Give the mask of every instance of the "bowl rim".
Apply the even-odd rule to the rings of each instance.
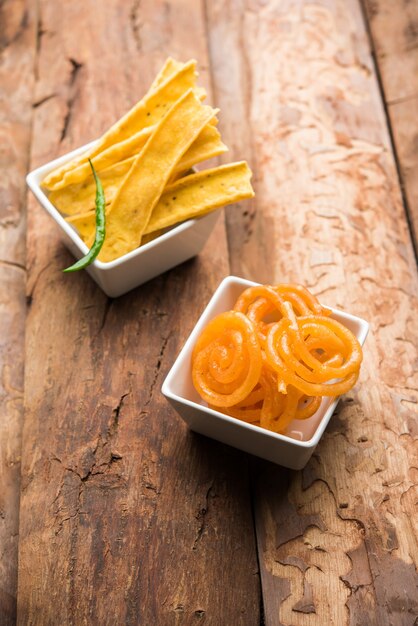
[[[68,162],[73,158],[84,152],[95,145],[99,140],[94,140],[43,165],[36,168],[28,173],[26,177],[26,183],[38,201],[70,239],[79,251],[81,256],[85,255],[90,251],[88,247],[80,237],[75,228],[70,225],[59,211],[51,202],[48,197],[47,192],[42,189],[40,182],[50,171]],[[191,228],[201,219],[205,218],[208,215],[183,221],[179,224],[168,228],[166,232],[160,235],[153,240],[112,261],[106,262],[95,259],[90,266],[104,272],[112,270],[134,258],[143,255],[148,251],[159,246],[179,234]],[[209,214],[215,213],[221,209],[217,208]]]
[[[162,394],[167,398],[232,424],[261,435],[302,448],[310,449],[316,446],[321,438],[332,416],[341,396],[337,396],[327,408],[311,438],[305,441],[296,439],[283,434],[273,432],[259,426],[245,422],[236,418],[229,416],[179,395],[172,391],[171,385],[175,378],[179,367],[178,363],[190,352],[203,328],[211,318],[210,310],[219,298],[222,292],[228,284],[241,285],[243,289],[262,284],[232,275],[229,275],[222,280],[216,289],[196,323],[170,369],[161,387]],[[327,306],[332,312],[342,316],[358,324],[360,329],[356,337],[362,346],[365,342],[369,329],[369,323],[364,319],[350,313]]]

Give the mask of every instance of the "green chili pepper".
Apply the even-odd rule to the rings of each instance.
[[[95,213],[96,219],[96,230],[94,243],[88,253],[74,264],[71,266],[63,270],[63,272],[72,272],[80,270],[86,267],[92,263],[98,255],[104,242],[106,230],[105,225],[106,220],[105,215],[105,197],[103,187],[101,182],[90,159],[89,160],[96,186],[96,194],[95,203],[96,209]]]

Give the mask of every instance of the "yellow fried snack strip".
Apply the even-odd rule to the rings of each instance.
[[[90,176],[81,183],[69,186],[63,189],[51,192],[48,197],[54,206],[64,215],[76,215],[81,213],[94,212],[94,179]],[[100,179],[105,192],[106,204],[109,205],[115,196],[120,185],[132,166],[136,156],[133,156],[100,172]]]
[[[177,61],[171,57],[168,57],[165,62],[163,66],[155,78],[151,85],[149,89],[149,93],[158,89],[160,85],[172,76],[183,68],[185,64]]]
[[[224,165],[199,172],[180,179],[173,184],[167,187],[151,215],[149,222],[143,233],[148,233],[166,228],[184,220],[202,216],[219,207],[246,199],[254,197],[254,193],[251,183],[252,173],[246,162],[243,161]]]
[[[195,165],[220,155],[228,151],[227,146],[222,142],[220,133],[214,125],[213,126],[213,118],[206,127],[202,131],[195,142],[189,148],[175,168],[172,176],[169,181],[170,184],[188,172]]]
[[[160,234],[162,230],[179,222],[189,219],[202,216],[219,207],[253,197],[254,193],[250,182],[252,173],[245,161],[225,165],[202,171],[185,177],[168,186],[159,200],[152,213],[147,226],[144,231],[144,236],[156,232]],[[76,227],[81,238],[89,244],[95,232],[95,211],[72,217],[66,220]],[[141,244],[146,243],[142,239]]]
[[[90,175],[80,184],[72,185],[56,191],[52,191],[49,195],[49,199],[60,212],[66,215],[75,215],[88,212],[90,210],[94,211],[95,183],[90,169]],[[227,148],[221,140],[219,131],[211,124],[207,124],[176,166],[174,172],[177,177],[182,173],[189,170],[193,165],[212,158],[226,152]],[[100,172],[100,178],[104,189],[107,205],[112,201],[120,185],[133,163],[135,156],[114,165]],[[97,167],[95,159],[95,168]]]
[[[163,234],[163,231],[156,231],[146,234],[144,234],[142,239],[141,241],[141,245],[144,245],[152,241]]]
[[[91,160],[96,171],[101,173],[104,170],[131,157],[137,156],[146,143],[155,127],[155,126],[140,131],[131,137],[111,146],[97,155]],[[189,159],[184,164],[183,172],[186,171],[196,163],[224,152],[226,148],[220,140],[220,134],[211,122],[202,133],[202,138],[193,151],[193,145],[190,149]],[[94,186],[93,178],[91,174],[91,167],[89,162],[80,164],[65,175],[62,182],[66,184],[63,190],[75,184],[81,183],[88,177]],[[217,151],[214,148],[214,153],[209,156],[195,157],[195,152],[201,152],[201,144],[204,142],[209,153],[210,149],[209,143],[215,148],[220,148],[221,145],[224,149]],[[61,187],[50,193],[60,196]],[[78,211],[70,210],[67,214],[73,214]]]
[[[146,143],[156,126],[154,126],[144,129],[119,143],[113,144],[95,156],[91,160],[97,172],[104,170],[131,157],[137,156]],[[72,185],[82,182],[87,178],[91,177],[91,169],[89,161],[80,164],[64,174],[60,182],[51,187],[52,191],[58,192],[62,189],[65,189]]]
[[[172,105],[189,89],[196,89],[196,93],[200,98],[205,90],[195,87],[196,75],[196,63],[193,59],[187,63],[153,90],[148,92],[139,102],[104,134],[92,148],[69,163],[49,173],[42,182],[42,186],[49,190],[58,189],[64,187],[69,183],[66,177],[77,166],[88,161],[114,143],[118,143],[146,128],[153,126],[161,120]]]
[[[217,113],[211,107],[202,105],[191,88],[171,108],[161,121],[143,149],[134,162],[117,193],[110,208],[105,241],[98,258],[104,262],[109,262],[125,254],[138,247],[151,214],[178,162],[209,121]]]

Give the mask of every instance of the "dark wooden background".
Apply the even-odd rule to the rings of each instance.
[[[417,268],[413,245],[418,233],[418,3],[405,0],[166,0],[72,0],[1,0],[0,5],[0,579],[0,625],[109,624],[251,626],[412,626],[418,619],[417,473]],[[66,277],[59,271],[72,261],[53,225],[25,190],[25,172],[94,138],[138,100],[167,56],[197,58],[210,103],[220,107],[220,128],[230,151],[226,159],[247,159],[254,170],[255,202],[229,207],[201,256],[116,300],[107,299],[85,273]],[[291,472],[189,432],[159,393],[162,381],[216,285],[229,272],[263,282],[296,281],[306,284],[323,302],[358,314],[371,322],[361,381],[342,401],[312,459],[303,471]]]

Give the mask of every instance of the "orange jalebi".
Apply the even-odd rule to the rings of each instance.
[[[252,324],[246,316],[238,312],[230,311],[219,315],[209,323],[197,341],[193,354],[193,368],[192,373],[194,386],[204,400],[215,406],[222,407],[230,407],[244,400],[257,384],[260,378],[262,366],[262,357],[261,348]]]
[[[245,290],[238,299],[233,310],[219,315],[210,322],[199,337],[192,355],[192,377],[195,388],[210,407],[231,416],[276,432],[285,432],[291,422],[296,419],[302,420],[311,417],[319,408],[322,396],[336,396],[349,390],[357,380],[362,357],[361,347],[354,335],[343,325],[330,317],[330,311],[322,306],[308,290],[299,285],[282,284],[275,286],[256,286]]]
[[[287,385],[291,384],[304,393],[311,396],[335,396],[346,392],[351,389],[357,380],[362,356],[361,346],[351,332],[336,320],[312,316],[300,317],[293,322],[289,319],[284,318],[270,329],[265,343],[267,360],[273,369],[277,372],[279,381],[279,389],[285,390]],[[319,348],[323,352],[319,355],[315,354]],[[317,339],[317,342],[311,343],[310,339]],[[337,382],[330,382],[337,378]]]
[[[320,406],[320,398],[309,398],[290,386],[286,395],[277,390],[277,378],[272,371],[265,367],[255,388],[250,392],[246,398],[237,404],[230,407],[221,407],[209,404],[209,407],[236,418],[254,424],[258,424],[262,427],[277,432],[283,432],[293,419],[305,419],[312,416]]]
[[[270,327],[282,317],[287,317],[289,314],[289,303],[297,315],[307,315],[311,314],[320,315],[329,315],[329,310],[324,308],[310,292],[304,286],[293,284],[281,284],[276,286],[271,286],[267,285],[247,288],[240,296],[235,305],[234,310],[244,313],[256,326],[261,339],[264,339]]]

